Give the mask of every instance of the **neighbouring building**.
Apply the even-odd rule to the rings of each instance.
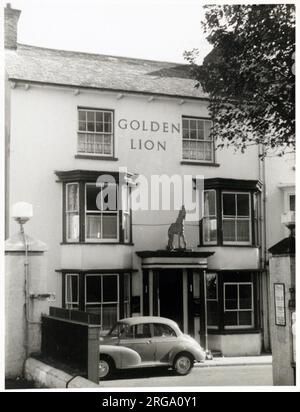
[[[118,318],[142,314],[159,315],[175,319],[183,329],[205,345],[208,335],[208,349],[220,351],[225,355],[254,355],[270,349],[268,325],[268,286],[267,249],[285,236],[280,217],[283,212],[294,207],[294,157],[259,159],[260,147],[250,147],[244,155],[231,149],[215,150],[215,142],[210,136],[211,121],[208,110],[208,98],[189,76],[189,67],[182,64],[41,48],[17,43],[17,24],[20,12],[7,6],[5,10],[6,84],[6,198],[7,237],[18,229],[9,216],[10,206],[21,199],[34,205],[34,216],[26,226],[26,231],[48,244],[48,290],[56,293],[56,306],[100,314],[103,329],[107,331]],[[187,250],[166,250],[168,228],[177,218],[177,211],[132,210],[130,199],[137,189],[136,182],[141,175],[150,181],[152,175],[189,176],[196,186],[197,176],[204,176],[204,217],[199,221],[185,223]],[[122,180],[123,189],[119,205],[105,210],[97,200],[102,189],[115,193]],[[97,187],[96,180],[106,175],[112,178],[110,183]],[[119,168],[126,168],[122,175]]]

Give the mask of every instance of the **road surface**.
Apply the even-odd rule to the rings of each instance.
[[[163,369],[151,369],[119,371],[117,376],[112,380],[100,382],[100,386],[105,388],[128,387],[170,387],[179,386],[183,387],[187,386],[191,387],[214,386],[272,386],[272,365],[247,365],[245,366],[225,366],[207,367],[195,366],[192,372],[186,376],[176,376],[172,371]]]

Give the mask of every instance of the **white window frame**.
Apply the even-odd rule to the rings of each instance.
[[[115,211],[105,211],[101,210],[89,211],[87,209],[87,189],[86,191],[87,186],[96,186],[96,184],[94,183],[88,182],[84,184],[85,196],[85,242],[100,243],[118,243],[120,238],[119,227],[119,213],[120,209],[118,203],[117,201],[117,210]],[[97,239],[87,237],[87,215],[88,213],[99,214],[99,215],[108,214],[115,214],[117,218],[117,234],[116,238],[103,238],[101,233],[101,238]],[[118,197],[118,193],[119,187],[117,183],[107,183],[107,185],[115,185],[116,187],[116,191]],[[102,231],[103,229],[103,225],[101,225]]]
[[[182,149],[182,160],[187,162],[194,163],[215,163],[215,148],[214,137],[210,140],[205,139],[205,122],[207,121],[211,123],[212,125],[212,120],[208,118],[198,117],[196,117],[182,116],[182,141],[181,145]],[[205,159],[205,143],[207,143],[211,144],[212,158],[211,160],[199,159],[195,159],[185,158],[184,155],[183,145],[184,141],[193,142],[199,142],[203,143],[204,150],[203,154]],[[199,121],[203,121],[204,123],[204,139],[198,139],[184,138],[183,133],[183,121],[188,119],[189,123],[192,120]]]
[[[120,294],[119,287],[120,289],[119,280],[119,274],[117,273],[103,273],[99,274],[86,274],[85,277],[85,291],[84,302],[85,312],[88,306],[93,306],[98,305],[100,309],[100,321],[101,329],[103,329],[103,309],[102,311],[103,306],[108,305],[117,305],[117,321],[119,320],[120,302]],[[103,277],[106,276],[116,276],[117,278],[117,301],[115,301],[103,302]],[[87,278],[90,277],[95,277],[95,276],[100,278],[101,286],[101,293],[100,300],[95,302],[87,302]]]
[[[253,329],[254,325],[254,303],[253,282],[224,282],[223,286],[224,306],[224,314],[227,312],[237,312],[237,318],[239,322],[239,312],[251,312],[251,325],[224,325],[224,329]],[[225,291],[226,289],[226,285],[232,285],[237,286],[237,309],[226,309],[226,295]],[[251,309],[240,309],[240,297],[239,289],[240,285],[243,286],[247,286],[245,285],[251,286]]]
[[[78,243],[80,240],[80,197],[79,193],[80,189],[80,186],[78,182],[67,182],[65,186],[65,218],[64,216],[65,222],[65,226],[66,232],[65,237],[66,235],[66,241],[72,243]],[[77,213],[78,215],[78,237],[77,241],[76,239],[68,238],[69,226],[68,227],[69,223],[68,215],[73,213]],[[69,211],[68,208],[68,187],[76,184],[77,188],[77,200],[78,210],[76,211]]]
[[[226,220],[234,220],[235,222],[235,239],[237,239],[237,221],[239,221],[244,220],[244,221],[248,220],[249,222],[249,241],[226,241],[223,237],[223,242],[221,242],[225,245],[247,245],[251,246],[252,244],[252,219],[251,196],[251,192],[235,191],[222,191],[221,194],[222,222],[221,221],[222,227],[222,234],[223,232],[223,221]],[[223,212],[223,196],[224,194],[228,194],[235,195],[235,200],[236,212],[237,214],[237,195],[239,194],[248,195],[249,203],[249,216],[226,215],[226,218]]]
[[[65,305],[66,309],[67,309],[79,310],[79,275],[74,273],[67,273],[65,276]],[[77,301],[71,301],[73,302],[68,301],[67,296],[68,298],[68,278],[70,277],[76,277],[77,279]],[[77,305],[77,308],[73,309],[73,305]],[[69,307],[70,306],[72,307]]]
[[[203,205],[204,211],[203,209],[202,232],[202,243],[205,245],[217,245],[218,241],[218,234],[216,233],[216,240],[212,241],[205,241],[204,232],[204,219],[207,218],[215,218],[216,224],[216,231],[217,233],[218,228],[218,224],[217,207],[217,191],[214,189],[208,189],[203,191]],[[208,192],[211,191],[215,193],[215,214],[206,216],[205,213],[205,200],[204,198],[205,192]]]
[[[115,140],[114,133],[114,114],[113,110],[103,109],[92,109],[80,107],[77,111],[77,154],[80,155],[84,156],[107,157],[113,157],[114,155],[114,138]],[[79,113],[82,112],[92,112],[94,113],[99,112],[104,114],[108,112],[111,116],[111,132],[100,132],[85,131],[79,130]],[[94,136],[97,135],[101,135],[110,136],[111,138],[111,150],[109,154],[107,153],[89,152],[83,151],[79,151],[79,136],[82,135],[87,135],[89,134]]]
[[[214,272],[206,272],[205,279],[205,286],[207,289],[207,275],[215,275],[217,280],[216,285],[216,297],[215,299],[211,299],[207,297],[207,291],[206,294],[206,301],[208,302],[210,301],[215,302],[219,302],[219,292],[218,277],[218,273]],[[209,325],[207,322],[207,326],[209,329],[213,329],[217,330],[219,329],[219,325]],[[207,309],[207,304],[206,306],[206,311]]]

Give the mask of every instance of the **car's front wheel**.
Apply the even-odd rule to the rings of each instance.
[[[107,379],[111,377],[112,377],[113,373],[114,373],[115,367],[113,360],[107,356],[100,356],[99,365],[99,380]]]
[[[190,373],[193,367],[194,361],[193,357],[189,354],[184,353],[177,355],[177,356],[174,361],[173,367],[175,371],[178,375],[186,375]]]

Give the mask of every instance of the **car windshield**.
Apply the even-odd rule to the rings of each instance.
[[[126,323],[119,322],[115,324],[108,333],[107,336],[114,337],[119,337],[122,332],[123,332],[127,325]]]

